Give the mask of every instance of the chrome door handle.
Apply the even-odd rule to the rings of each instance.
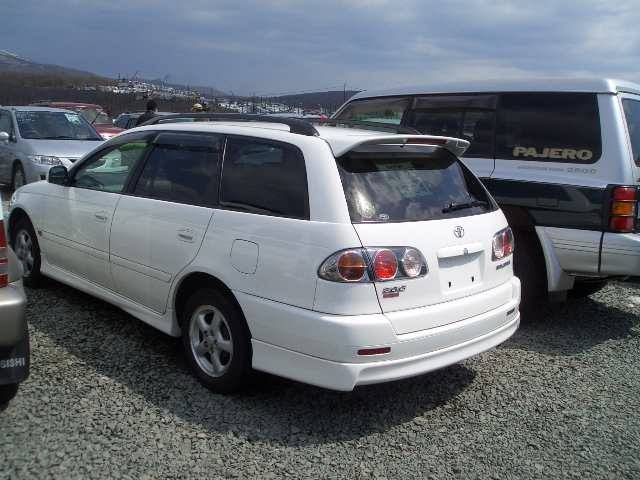
[[[101,222],[106,222],[108,218],[106,213],[104,212],[96,212],[94,215],[95,219]]]
[[[194,234],[193,230],[189,229],[179,229],[177,233],[178,238],[183,241],[192,243],[194,240]]]

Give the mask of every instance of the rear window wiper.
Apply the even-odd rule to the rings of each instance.
[[[488,202],[479,200],[474,201],[457,203],[455,202],[451,202],[442,209],[442,213],[447,213],[453,211],[482,206],[487,207],[489,206]]]

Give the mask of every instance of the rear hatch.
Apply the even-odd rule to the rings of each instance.
[[[509,280],[512,276],[511,258],[498,262],[492,259],[492,243],[494,235],[508,226],[504,216],[481,183],[455,156],[444,148],[424,145],[364,145],[341,156],[337,161],[352,222],[363,246],[369,248],[414,247],[421,252],[427,264],[427,273],[422,277],[374,282],[382,311],[388,316],[399,334],[435,327],[480,314],[504,304],[511,299],[512,292]],[[439,314],[440,309],[425,309],[425,317],[417,320],[415,315],[403,315],[403,311],[458,300],[469,297],[448,307],[446,315]],[[474,301],[471,297],[488,289],[493,292]]]

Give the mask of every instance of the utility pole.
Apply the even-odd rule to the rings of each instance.
[[[346,81],[343,85],[343,103],[346,102]]]

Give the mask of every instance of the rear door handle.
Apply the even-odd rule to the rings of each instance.
[[[178,229],[177,234],[178,238],[182,241],[188,242],[189,243],[193,243],[194,239],[194,233],[192,229],[188,228]]]
[[[95,212],[94,215],[95,219],[99,221],[100,222],[106,222],[108,218],[107,213],[102,211],[98,211],[100,212]]]

